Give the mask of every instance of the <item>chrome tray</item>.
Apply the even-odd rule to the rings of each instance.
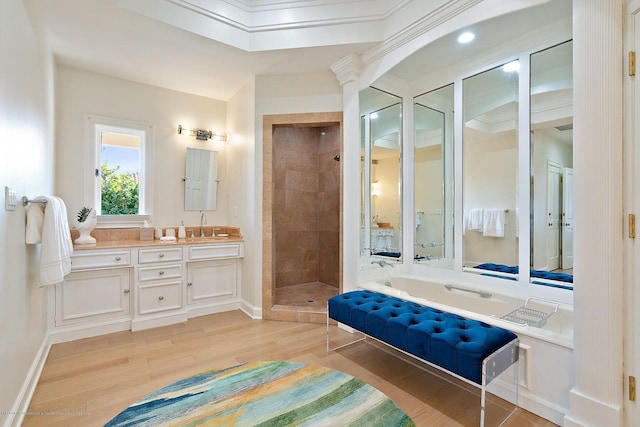
[[[526,325],[540,328],[545,325],[548,318],[557,311],[559,304],[555,304],[553,311],[548,312],[535,308],[535,309],[530,306],[530,301],[535,299],[533,298],[528,298],[524,305],[509,313],[501,317],[501,319],[522,325]],[[540,300],[544,303],[548,301]]]

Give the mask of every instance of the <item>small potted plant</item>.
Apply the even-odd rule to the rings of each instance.
[[[79,245],[86,244],[92,244],[96,242],[96,239],[92,236],[90,234],[95,228],[97,221],[95,210],[93,208],[83,207],[79,211],[77,215],[77,222],[76,229],[80,232],[80,237],[74,240],[74,243]]]

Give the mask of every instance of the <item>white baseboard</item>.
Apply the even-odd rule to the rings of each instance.
[[[188,318],[192,318],[202,316],[218,313],[231,311],[236,310],[240,308],[240,301],[231,301],[229,302],[218,303],[214,303],[207,305],[200,305],[193,307],[187,306]]]
[[[47,332],[38,350],[12,408],[7,415],[4,426],[7,427],[17,427],[21,426],[28,409],[49,353],[51,346],[49,334]]]
[[[257,320],[262,319],[262,308],[260,307],[256,307],[251,305],[244,300],[242,300],[239,308],[246,314],[253,319]]]
[[[518,406],[526,410],[550,421],[558,425],[563,425],[563,420],[565,417],[568,410],[553,403],[543,399],[531,393],[521,386],[519,392]]]
[[[570,408],[569,413],[564,417],[562,425],[569,427],[596,426],[601,426],[616,427],[624,425],[623,409],[622,405],[615,405],[595,399],[589,396],[585,395],[574,389],[570,391]]]
[[[184,322],[188,320],[188,313],[183,310],[176,312],[164,313],[159,315],[135,318],[131,321],[131,331],[135,331],[171,325]]]
[[[65,326],[61,326],[50,329],[50,344],[54,344],[92,337],[112,333],[131,330],[131,318],[126,318],[124,319],[119,319],[90,324],[89,326],[80,324]]]

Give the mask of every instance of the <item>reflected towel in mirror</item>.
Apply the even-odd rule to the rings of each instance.
[[[504,237],[505,211],[504,209],[485,209],[484,211],[482,232],[484,237]]]
[[[483,227],[484,209],[480,208],[475,208],[469,210],[465,212],[466,216],[464,223],[464,229],[470,231],[482,231]]]

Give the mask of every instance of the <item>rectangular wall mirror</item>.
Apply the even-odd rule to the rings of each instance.
[[[361,181],[362,185],[361,200],[362,213],[361,232],[361,255],[363,267],[371,267],[371,257],[383,257],[390,261],[401,261],[402,232],[402,99],[379,89],[369,87],[360,92],[361,136]]]
[[[187,148],[186,155],[185,194],[185,210],[216,210],[217,184],[218,184],[217,173],[217,152],[209,150],[191,148]]]
[[[453,268],[454,240],[453,192],[454,98],[454,85],[451,84],[414,98],[414,170],[415,174],[414,193],[415,216],[414,221],[414,262],[436,267]]]
[[[531,283],[541,285],[547,285],[573,290],[573,135],[572,42],[570,41],[531,55],[531,86],[530,93],[531,115],[531,212],[532,216],[531,229]]]
[[[518,221],[516,208],[518,204],[518,115],[519,61],[513,61],[463,80],[463,222],[463,263],[464,271],[507,278],[516,278],[518,273]]]

